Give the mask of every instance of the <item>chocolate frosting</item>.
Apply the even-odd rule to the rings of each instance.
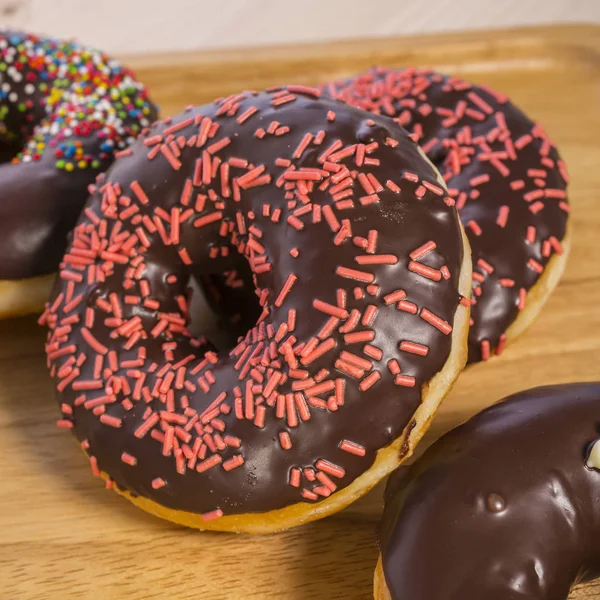
[[[102,170],[110,166],[116,152],[121,151],[157,116],[156,108],[148,99],[146,91],[131,72],[99,51],[76,44],[9,30],[0,30],[0,273],[0,279],[18,279],[47,274],[55,271],[66,246],[67,233],[72,229],[89,194],[88,187]]]
[[[406,132],[387,118],[371,115],[332,99],[318,99],[318,90],[290,86],[263,93],[244,93],[187,111],[158,125],[131,147],[131,155],[118,159],[89,200],[75,232],[43,321],[49,325],[47,352],[63,415],[59,425],[72,429],[89,455],[94,471],[103,470],[118,487],[172,508],[203,514],[205,518],[277,509],[301,502],[317,502],[354,481],[372,465],[378,450],[399,437],[421,403],[422,387],[446,364],[451,348],[451,332],[460,299],[458,284],[462,266],[463,246],[456,210]],[[249,262],[263,310],[260,320],[228,355],[209,352],[210,346],[189,336],[187,302],[189,277],[228,271],[240,252]]]
[[[0,164],[0,187],[1,191],[0,214],[0,279],[19,279],[52,273],[57,267],[64,252],[68,235],[74,226],[82,208],[89,195],[88,185],[94,181],[98,171],[78,171],[67,173],[56,169],[54,158],[49,154],[42,160],[35,163]]]
[[[534,123],[505,96],[487,88],[427,70],[412,69],[392,70],[377,68],[352,79],[323,85],[324,92],[364,109],[392,117],[410,132],[442,174],[456,203],[471,246],[473,262],[472,325],[469,337],[469,363],[487,359],[495,351],[500,354],[504,346],[505,332],[526,305],[526,293],[536,284],[552,256],[563,251],[561,243],[565,235],[569,209],[565,192],[568,176],[557,150],[540,125]]]
[[[435,443],[410,469],[400,469],[391,476],[386,490],[385,509],[381,526],[381,545],[384,574],[392,599],[431,600],[525,600],[565,600],[573,583],[597,577],[600,573],[600,470],[586,466],[586,460],[600,433],[600,383],[579,383],[542,387],[518,393],[479,414]]]

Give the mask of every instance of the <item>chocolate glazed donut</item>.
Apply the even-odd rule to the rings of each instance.
[[[556,149],[540,125],[533,122],[505,96],[487,88],[427,70],[412,69],[392,70],[378,68],[350,80],[326,84],[323,89],[325,93],[366,110],[391,117],[410,132],[442,174],[457,207],[471,245],[473,262],[472,324],[469,336],[469,363],[488,359],[493,353],[500,354],[506,343],[520,334],[533,322],[563,272],[570,244],[570,237],[567,226],[569,211],[566,194],[567,175],[565,166]]]
[[[87,204],[61,266],[60,275],[42,320],[49,328],[47,355],[63,416],[58,425],[73,430],[90,459],[93,471],[139,506],[155,514],[193,527],[258,532],[282,529],[335,512],[365,492],[409,454],[466,360],[470,258],[454,204],[438,181],[436,172],[403,130],[391,121],[319,96],[318,89],[290,86],[263,93],[244,93],[186,112],[158,124],[111,167]],[[188,285],[191,276],[227,270],[239,252],[251,267],[262,312],[257,322],[230,352],[219,354],[189,334]]]
[[[375,579],[375,598],[399,600],[565,600],[575,583],[600,575],[600,444],[600,383],[577,383],[536,388],[513,395],[503,402],[484,411],[439,440],[408,470],[402,469],[392,475],[388,483],[385,508],[381,529],[381,556]]]
[[[10,314],[41,310],[49,292],[50,281],[39,277],[55,272],[65,248],[68,233],[72,229],[89,194],[88,187],[99,173],[110,165],[116,153],[124,150],[157,115],[144,87],[135,79],[133,73],[99,51],[71,42],[54,40],[24,33],[0,30],[0,259],[0,314]]]

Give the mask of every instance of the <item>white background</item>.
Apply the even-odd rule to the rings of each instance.
[[[295,43],[366,37],[390,36],[428,32],[547,23],[600,23],[600,0],[0,0],[0,26],[22,28],[59,37],[76,37],[87,44],[97,46],[111,53],[123,54]]]

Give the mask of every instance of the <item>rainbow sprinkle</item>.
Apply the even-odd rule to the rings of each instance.
[[[96,170],[105,169],[116,153],[125,148],[156,118],[156,107],[150,102],[146,89],[135,78],[133,73],[100,51],[82,46],[72,41],[57,41],[29,34],[0,31],[0,143],[25,145],[13,159],[14,163],[38,161],[49,151],[54,155],[56,168],[68,171],[91,168]]]

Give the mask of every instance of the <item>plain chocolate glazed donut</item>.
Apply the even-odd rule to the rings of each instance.
[[[380,534],[382,556],[376,574],[376,599],[415,600],[565,600],[575,583],[600,575],[600,444],[600,383],[577,383],[536,388],[516,394],[479,414],[438,441],[409,469],[401,469],[392,475],[388,483],[385,508]]]
[[[320,96],[317,89],[292,86],[263,93],[248,92],[192,109],[156,125],[111,167],[88,202],[62,262],[56,286],[42,319],[50,328],[46,349],[63,416],[58,425],[73,430],[90,459],[93,470],[138,505],[158,515],[195,527],[249,531],[270,531],[295,525],[338,510],[366,491],[410,453],[466,359],[470,257],[454,204],[438,181],[439,176],[404,130],[392,121]],[[189,334],[188,283],[193,275],[225,271],[237,253],[246,256],[263,314],[231,352],[219,354]]]

